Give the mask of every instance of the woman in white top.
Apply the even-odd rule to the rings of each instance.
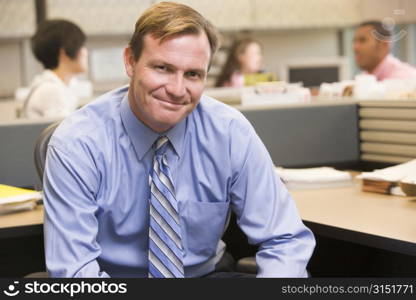
[[[31,84],[29,94],[25,101],[23,109],[23,117],[31,118],[54,117],[58,118],[65,117],[77,109],[78,105],[78,100],[69,87],[71,80],[77,75],[86,71],[88,66],[88,53],[85,45],[86,37],[82,30],[72,22],[64,20],[47,20],[40,24],[35,34],[31,39],[32,50],[36,58],[41,62],[45,69],[42,73],[36,76]]]

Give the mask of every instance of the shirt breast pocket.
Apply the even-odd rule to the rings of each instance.
[[[191,261],[200,260],[202,255],[205,259],[211,257],[215,254],[219,241],[223,235],[228,215],[229,207],[229,202],[209,202],[187,201],[182,204],[180,209],[183,223],[182,231],[182,237],[186,254]],[[199,257],[192,259],[194,255]]]

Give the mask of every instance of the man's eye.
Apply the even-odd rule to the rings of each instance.
[[[167,71],[167,67],[162,65],[158,65],[154,67],[157,68],[155,69],[162,71]]]
[[[188,77],[193,78],[200,78],[200,74],[196,72],[192,71],[188,72]]]

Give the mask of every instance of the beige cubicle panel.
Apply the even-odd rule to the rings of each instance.
[[[393,100],[391,101],[363,101],[359,103],[359,116],[361,160],[368,161],[374,161],[392,163],[401,163],[416,158],[416,100]]]

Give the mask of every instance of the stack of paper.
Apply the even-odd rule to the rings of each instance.
[[[399,164],[395,166],[382,169],[376,170],[372,172],[363,172],[356,178],[363,179],[363,184],[362,188],[364,192],[365,191],[375,192],[388,194],[401,195],[406,195],[401,189],[399,185],[399,181],[406,182],[412,182],[412,178],[414,178],[416,174],[416,159],[410,161],[405,163]]]
[[[42,199],[42,195],[40,192],[28,189],[19,188],[7,185],[0,184],[0,214],[2,214],[14,211],[26,209],[33,209],[36,205],[36,201]]]
[[[340,171],[330,167],[305,168],[303,169],[292,169],[277,167],[276,171],[280,177],[285,183],[288,189],[314,189],[331,188],[347,186],[352,184],[352,178],[349,172],[344,171]]]

